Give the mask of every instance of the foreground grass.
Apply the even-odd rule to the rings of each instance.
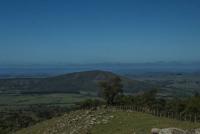
[[[148,134],[152,128],[166,128],[173,127],[185,129],[198,128],[200,128],[200,123],[195,123],[179,121],[166,118],[161,118],[157,117],[147,114],[135,112],[129,112],[117,111],[119,112],[115,112],[109,113],[115,116],[114,117],[108,124],[99,124],[92,128],[92,134],[131,134],[135,132],[137,134]]]
[[[200,128],[200,123],[194,123],[181,121],[173,120],[166,118],[161,118],[157,117],[147,114],[136,112],[132,112],[119,111],[115,112],[106,112],[106,116],[108,117],[112,116],[115,118],[109,119],[107,123],[104,123],[96,124],[90,128],[90,132],[93,134],[135,134],[144,134],[148,134],[152,128],[166,128],[173,127],[185,129]],[[59,129],[57,130],[61,131],[59,132],[53,131],[60,127],[59,123],[72,122],[69,120],[72,120],[80,116],[84,115],[85,111],[84,110],[82,111],[76,111],[66,117],[62,117],[54,118],[50,120],[37,124],[34,126],[17,132],[17,134],[43,134],[46,130],[47,134],[51,133],[52,134],[61,134],[60,132],[63,134],[67,134],[70,133],[69,128],[71,129],[75,126],[80,126],[78,127],[82,129],[79,133],[80,134],[86,134],[84,130],[81,128],[85,128],[83,127],[88,121],[87,117],[91,117],[89,115],[83,118],[74,123],[72,127],[70,124],[65,124],[65,129]],[[98,111],[93,111],[93,116],[98,116]]]
[[[45,130],[50,129],[54,126],[56,125],[57,121],[58,120],[59,120],[58,116],[57,118],[50,119],[50,120],[39,123],[31,127],[24,129],[21,130],[15,133],[16,134],[42,134]]]

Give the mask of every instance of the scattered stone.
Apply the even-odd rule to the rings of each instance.
[[[106,110],[102,109],[104,110],[95,111],[91,110],[83,110],[73,111],[67,114],[64,114],[62,119],[57,120],[55,124],[51,128],[47,129],[42,132],[43,134],[47,133],[45,134],[88,134],[91,132],[89,131],[94,125],[101,124],[106,124],[108,123],[110,119],[114,118],[114,116],[112,115],[108,115]]]
[[[156,128],[152,128],[151,133],[152,134],[159,134],[160,130],[161,129]]]
[[[163,129],[153,128],[152,127],[151,134],[200,134],[200,129],[186,130],[184,130],[176,128],[167,128]]]
[[[186,134],[186,131],[182,130],[183,129],[173,128],[167,128],[165,129],[161,129],[159,133],[160,134]]]
[[[195,129],[191,130],[187,130],[186,133],[187,134],[200,134],[200,129]]]
[[[114,118],[113,114],[112,116],[111,114],[110,118]]]

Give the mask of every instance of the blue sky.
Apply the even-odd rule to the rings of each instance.
[[[72,63],[113,63],[117,62],[124,63],[168,61],[199,61],[200,53],[200,0],[110,0],[0,0],[0,64],[49,64]]]

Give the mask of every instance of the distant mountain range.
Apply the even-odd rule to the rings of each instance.
[[[48,65],[14,65],[0,66],[0,78],[15,78],[15,77],[19,78],[27,77],[31,78],[36,77],[53,76],[61,74],[84,71],[93,70],[99,70],[110,71],[115,73],[124,75],[125,74],[140,74],[152,72],[200,72],[200,62],[192,62],[188,63],[180,62],[157,62],[153,63],[111,63],[91,64],[78,64]]]
[[[99,87],[98,83],[103,80],[107,80],[113,77],[117,76],[121,78],[124,86],[124,91],[128,93],[132,93],[141,92],[155,88],[155,85],[146,82],[134,80],[127,78],[123,76],[120,76],[111,72],[105,71],[95,70],[93,71],[88,71],[72,73],[52,77],[42,78],[20,78],[4,79],[0,79],[0,93],[20,93],[24,94],[37,93],[73,93],[88,92],[98,93],[99,89]]]

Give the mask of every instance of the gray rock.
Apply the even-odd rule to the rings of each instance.
[[[195,129],[195,134],[200,134],[200,129]]]
[[[200,129],[194,129],[192,130],[187,130],[186,134],[200,134]]]
[[[152,128],[151,133],[152,134],[159,134],[160,130],[161,129],[156,128]]]
[[[173,128],[167,128],[165,129],[161,129],[159,133],[160,134],[187,134],[186,131],[182,130],[183,129]]]

